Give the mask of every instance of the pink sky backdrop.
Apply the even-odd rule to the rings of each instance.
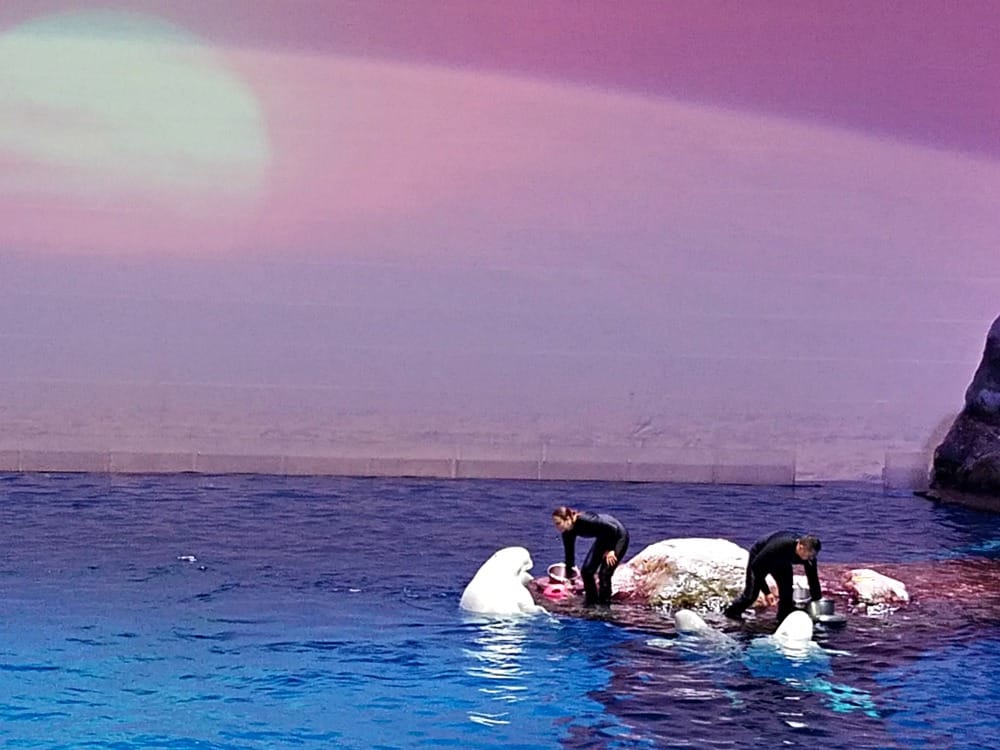
[[[284,218],[296,227],[291,236],[264,236],[285,251],[357,240],[356,227],[371,212],[408,219],[422,205],[486,204],[486,213],[502,207],[504,188],[524,195],[525,179],[538,180],[537,165],[588,158],[596,147],[617,156],[588,123],[588,111],[538,111],[553,96],[581,101],[584,86],[603,101],[607,121],[635,109],[637,96],[673,103],[707,104],[735,113],[757,114],[989,157],[998,155],[1000,53],[994,42],[998,15],[990,3],[963,3],[959,12],[945,3],[730,3],[506,3],[499,5],[458,2],[393,3],[312,1],[243,3],[135,0],[121,3],[8,2],[0,10],[0,29],[50,14],[115,9],[148,15],[185,29],[206,45],[216,63],[244,82],[259,103],[261,123],[272,145],[263,215],[267,233]],[[263,250],[256,220],[245,226],[214,193],[208,197],[216,219],[151,210],[139,197],[93,206],[102,186],[95,180],[88,202],[45,206],[38,195],[4,195],[6,245],[82,246],[90,251],[123,247],[181,251],[217,248]],[[663,139],[663,128],[640,127],[624,135],[637,152]],[[572,189],[576,178],[556,163],[564,179],[551,178],[544,187],[558,194]],[[7,172],[22,171],[23,154],[0,153]],[[466,191],[489,182],[494,192],[476,201]],[[579,220],[572,201],[561,200],[570,223]],[[239,176],[223,174],[217,179],[233,187]],[[610,176],[609,190],[630,190]],[[579,196],[586,215],[591,196]]]
[[[887,450],[924,451],[960,401],[997,308],[1000,268],[999,10],[991,3],[877,3],[329,2],[325,0],[68,2],[8,0],[0,10],[0,178],[0,340],[6,347],[0,413],[21,427],[0,439],[0,448],[37,443],[316,452],[338,441],[516,444],[785,447],[798,452],[805,476],[872,476]],[[130,20],[141,35],[94,48],[92,32],[61,31],[25,53],[19,31],[59,12],[89,22]],[[213,389],[264,389],[274,397],[251,418],[236,408],[210,418],[233,438],[223,446],[199,411],[180,408],[167,388],[183,388],[185,403],[211,404]],[[153,389],[104,401],[72,430],[58,414],[115,385]],[[78,71],[91,56],[109,64],[89,77]]]
[[[1000,58],[995,41],[1000,25],[991,0],[887,2],[793,2],[706,0],[696,3],[652,0],[621,3],[570,0],[543,2],[468,3],[463,0],[427,0],[410,3],[361,0],[264,0],[250,4],[226,0],[133,0],[126,2],[82,2],[78,0],[11,0],[0,7],[0,23],[10,25],[44,13],[91,8],[124,8],[174,21],[218,47],[292,51],[519,74],[814,119],[923,142],[996,154],[1000,98],[994,82],[1000,77]]]

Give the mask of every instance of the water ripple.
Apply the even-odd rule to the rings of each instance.
[[[6,604],[0,684],[3,743],[12,747],[251,749],[297,747],[615,748],[785,746],[901,748],[920,745],[971,750],[989,746],[1000,729],[996,719],[998,655],[996,518],[859,486],[783,488],[249,477],[109,477],[0,475],[0,520],[8,531],[1,574]],[[816,633],[831,658],[812,673],[790,664],[749,665],[744,651],[765,625],[737,632],[735,653],[702,651],[675,638],[670,619],[641,607],[616,606],[598,618],[580,611],[555,619],[496,621],[468,618],[456,608],[462,590],[481,562],[500,546],[523,543],[541,566],[563,554],[547,513],[568,498],[581,507],[610,510],[629,522],[634,550],[670,536],[724,536],[747,547],[764,529],[746,519],[794,517],[824,538],[824,561],[954,564],[978,583],[949,579],[956,596],[886,618],[851,616],[847,629]]]

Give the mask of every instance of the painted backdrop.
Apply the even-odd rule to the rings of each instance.
[[[517,462],[560,461],[586,475],[586,463],[663,464],[651,478],[691,478],[662,466],[777,465],[801,479],[877,478],[895,461],[917,475],[958,409],[1000,302],[1000,48],[995,42],[1000,13],[994,3],[625,2],[428,0],[410,3],[322,0],[4,0],[0,15],[0,461],[24,466],[23,451],[432,459],[494,462],[494,473],[518,473]]]

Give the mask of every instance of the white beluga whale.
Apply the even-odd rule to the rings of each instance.
[[[788,656],[805,656],[811,651],[822,650],[820,646],[813,641],[814,625],[812,617],[804,611],[797,610],[788,614],[781,623],[771,638],[774,644]]]
[[[648,644],[659,648],[680,644],[683,653],[710,658],[707,664],[713,668],[718,668],[720,660],[727,663],[739,662],[753,677],[778,681],[796,689],[822,695],[836,712],[860,710],[871,716],[877,716],[877,710],[869,694],[846,685],[832,683],[826,677],[831,671],[831,653],[848,654],[827,651],[813,640],[814,624],[808,613],[797,610],[789,614],[778,627],[774,634],[755,638],[744,648],[740,640],[720,630],[714,628],[695,612],[681,608],[673,614],[677,639],[651,639]]]
[[[742,663],[754,677],[776,680],[799,690],[822,695],[834,711],[841,713],[859,710],[872,717],[877,717],[879,713],[869,693],[847,685],[831,682],[827,677],[832,671],[830,654],[851,655],[841,651],[828,651],[812,640],[814,629],[813,620],[807,612],[795,610],[782,621],[774,635],[756,639],[750,643],[743,656]]]
[[[773,635],[760,637],[753,642],[770,647],[775,647],[787,656],[802,656],[815,649],[822,651],[821,647],[812,640],[814,632],[813,619],[804,611],[794,611],[783,620]],[[696,637],[715,644],[735,645],[737,640],[723,632],[712,627],[697,613],[688,609],[681,609],[674,613],[675,630],[681,637]]]
[[[675,629],[679,636],[700,638],[710,642],[721,644],[736,644],[736,640],[724,632],[716,629],[711,626],[698,614],[692,610],[686,609],[679,609],[674,614]]]
[[[706,635],[719,632],[711,628],[700,615],[689,609],[679,609],[674,615],[675,629],[679,634],[692,635]]]
[[[459,605],[464,610],[478,614],[502,616],[542,613],[547,611],[536,604],[527,586],[534,580],[530,572],[534,562],[525,547],[506,547],[495,552],[480,568],[464,590]]]
[[[736,639],[722,631],[714,628],[705,621],[699,614],[689,609],[679,609],[674,614],[674,625],[681,645],[690,651],[694,650],[723,656],[737,652],[741,648]],[[657,639],[650,645],[663,646],[669,643],[663,639]]]
[[[806,612],[797,610],[786,616],[773,635],[755,639],[762,643],[776,646],[788,654],[796,655],[814,648],[821,648],[812,641],[814,631],[813,620]],[[724,632],[713,628],[698,613],[688,609],[680,609],[674,613],[675,629],[679,636],[692,636],[719,643],[736,643],[735,639]]]

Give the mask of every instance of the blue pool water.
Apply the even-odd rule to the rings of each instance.
[[[613,513],[630,525],[632,554],[665,537],[722,536],[747,546],[766,532],[789,525],[813,530],[825,540],[820,562],[926,562],[974,556],[986,559],[986,572],[1000,571],[997,517],[864,486],[769,488],[615,484],[256,477],[0,475],[3,551],[0,557],[0,743],[9,748],[657,748],[661,747],[982,748],[996,746],[1000,624],[986,616],[963,620],[960,610],[884,619],[852,617],[846,629],[821,636],[827,655],[808,665],[755,656],[752,646],[734,656],[682,648],[661,615],[620,604],[594,618],[540,617],[521,622],[472,618],[457,609],[461,591],[483,561],[500,546],[523,545],[533,552],[537,572],[561,556],[561,544],[548,516],[558,503]]]

